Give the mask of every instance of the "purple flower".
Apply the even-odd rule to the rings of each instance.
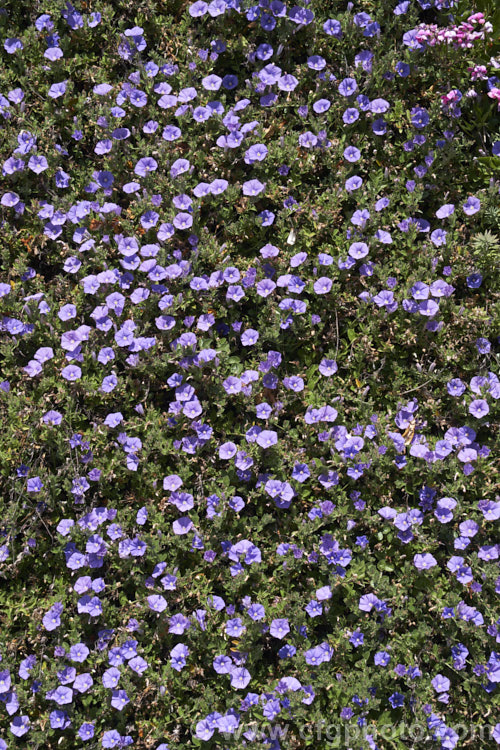
[[[111,706],[120,711],[124,709],[125,707],[130,701],[127,694],[125,690],[119,689],[121,690],[113,690],[112,693]]]
[[[345,124],[351,124],[356,121],[359,117],[359,112],[355,107],[351,107],[346,109],[343,115],[342,119]]]
[[[163,484],[163,489],[171,491],[174,491],[180,488],[183,484],[182,480],[177,474],[172,474],[164,477]]]
[[[215,670],[218,674],[226,674],[230,672],[233,665],[231,660],[228,656],[221,655],[214,658],[213,662],[213,666]]]
[[[374,661],[375,665],[380,666],[387,666],[389,663],[391,658],[389,654],[385,651],[381,651],[376,653],[374,657]]]
[[[411,117],[411,121],[414,126],[419,129],[423,129],[429,123],[430,119],[429,115],[426,109],[422,107],[414,107],[410,113]]]
[[[255,603],[251,604],[247,611],[247,613],[252,620],[257,621],[261,620],[265,618],[265,610],[262,604]]]
[[[241,342],[243,346],[253,346],[257,342],[259,338],[259,332],[253,329],[248,329],[244,331],[241,337]]]
[[[463,205],[462,209],[466,215],[470,216],[475,214],[480,210],[481,204],[480,200],[474,196],[470,196]]]
[[[190,653],[188,647],[181,643],[175,646],[170,652],[171,662],[172,667],[177,671],[181,671],[184,666],[186,666],[186,660]]]
[[[450,680],[442,675],[438,674],[432,679],[431,683],[433,687],[437,693],[443,693],[448,691],[450,687]]]
[[[208,4],[202,0],[198,0],[189,7],[189,15],[195,18],[200,17],[206,14],[208,10]]]
[[[7,192],[3,194],[0,202],[2,206],[10,207],[14,207],[19,203],[20,199],[18,194],[14,192]],[[10,292],[10,287],[9,290]]]
[[[156,612],[160,613],[165,610],[167,606],[167,602],[163,596],[159,595],[152,595],[147,598],[149,608]]]
[[[75,678],[73,685],[73,689],[81,693],[83,693],[90,689],[93,684],[93,680],[90,673],[82,673]]]
[[[278,79],[278,88],[282,91],[293,91],[299,85],[298,79],[293,76],[289,73],[288,73]]]
[[[136,182],[131,182],[124,184],[122,188],[125,193],[127,194],[131,194],[138,191],[140,188],[140,184]]]
[[[59,83],[52,84],[48,92],[48,96],[55,99],[65,94],[67,86],[67,81],[63,81]]]
[[[363,242],[354,242],[349,248],[348,254],[355,259],[359,259],[364,257],[369,254],[369,249],[367,244]]]
[[[444,229],[435,229],[431,234],[431,242],[435,247],[439,247],[446,244],[446,236],[447,234]]]
[[[394,303],[394,297],[393,292],[387,290],[383,290],[373,297],[373,301],[377,306],[382,307],[388,307]]]
[[[307,63],[308,67],[312,70],[320,71],[324,69],[327,65],[326,60],[322,57],[318,55],[313,55],[308,58]]]
[[[17,737],[21,737],[27,733],[30,728],[30,721],[28,715],[22,715],[14,718],[10,725],[10,730],[13,735]]]
[[[469,408],[469,413],[475,417],[479,419],[485,416],[489,413],[489,407],[487,403],[484,399],[476,399],[470,403]]]
[[[486,339],[482,337],[476,340],[476,345],[478,352],[482,354],[486,354],[490,352],[491,348],[491,346],[490,342]]]
[[[135,174],[140,176],[145,177],[151,172],[156,170],[158,166],[157,161],[151,157],[144,157],[139,159],[135,166],[134,170]]]
[[[421,571],[423,570],[427,570],[437,565],[436,559],[429,553],[422,554],[415,554],[413,561],[416,568]]]
[[[94,737],[94,725],[85,721],[80,727],[78,731],[78,735],[81,740],[86,741]]]
[[[347,192],[351,192],[360,188],[363,183],[362,177],[355,175],[346,180],[345,184],[345,188]]]
[[[311,618],[319,616],[323,613],[323,608],[321,604],[316,600],[312,600],[306,605],[305,610]]]
[[[117,685],[121,676],[120,672],[116,667],[111,667],[105,671],[102,678],[102,682],[105,688],[115,688]]]
[[[101,83],[103,84],[96,84],[93,88],[93,93],[94,93],[99,96],[104,96],[113,90],[113,87],[109,84],[105,83]]]
[[[257,283],[256,288],[257,294],[262,297],[268,297],[276,288],[276,283],[269,279],[263,279]]]
[[[188,213],[182,212],[175,215],[173,222],[174,226],[179,229],[186,229],[190,228],[193,224],[193,217]]]
[[[363,611],[367,612],[371,611],[373,607],[379,604],[379,599],[373,594],[367,594],[360,597],[359,603],[359,609]]]
[[[234,667],[230,670],[231,678],[231,687],[238,689],[242,689],[246,687],[249,683],[251,679],[250,673],[247,669],[243,668],[238,668]]]
[[[297,481],[301,483],[305,482],[310,476],[310,472],[307,464],[295,464],[292,474],[292,478]]]
[[[298,376],[294,376],[290,377],[283,378],[283,383],[287,389],[291,390],[295,392],[301,392],[304,388],[304,382],[302,378]]]
[[[290,632],[290,628],[287,618],[281,619],[276,619],[271,622],[270,629],[269,631],[272,636],[278,639],[283,639]]]
[[[45,629],[49,631],[55,630],[61,623],[60,617],[63,610],[63,606],[61,602],[56,602],[48,611],[44,616],[42,621]]]
[[[337,363],[333,360],[329,359],[323,359],[320,364],[318,368],[319,371],[323,376],[328,377],[336,373],[338,369]]]
[[[42,482],[39,477],[34,477],[27,480],[27,491],[30,492],[39,492],[43,487],[44,486]]]
[[[102,188],[108,189],[112,187],[114,181],[114,177],[112,173],[106,170],[102,170],[98,172],[96,177],[97,181]]]
[[[278,441],[278,437],[276,431],[266,430],[262,430],[258,435],[256,441],[258,445],[265,449],[276,445]]]
[[[450,380],[447,384],[447,393],[455,397],[459,397],[465,392],[466,388],[465,384],[458,378]]]
[[[340,22],[334,19],[329,19],[323,23],[323,28],[324,32],[328,35],[334,36],[338,39],[342,38],[342,33],[341,26]]]
[[[363,644],[364,640],[364,635],[361,631],[357,630],[356,631],[352,633],[351,637],[349,638],[349,642],[355,647],[357,647]]]
[[[434,513],[435,517],[439,520],[439,522],[444,524],[449,522],[453,519],[453,515],[452,510],[456,505],[456,501],[452,498],[441,498],[436,504],[436,509]]]
[[[63,705],[72,703],[73,697],[73,690],[70,688],[62,686],[58,686],[58,687],[54,689],[47,692],[46,695],[47,700],[51,700],[55,701],[59,705]]]
[[[11,685],[11,676],[9,670],[0,671],[0,694],[4,695],[9,692]]]
[[[109,730],[103,733],[101,743],[103,748],[113,748],[119,746],[121,742],[121,735],[115,730]]]
[[[256,161],[263,161],[268,154],[268,148],[263,144],[259,143],[251,146],[245,153],[245,162],[250,165]]]
[[[466,282],[468,287],[474,289],[478,288],[481,286],[483,278],[480,273],[473,273],[466,278]]]
[[[62,377],[67,380],[71,382],[75,382],[77,380],[81,378],[82,371],[80,367],[75,365],[67,365],[61,372]]]
[[[436,213],[436,217],[440,219],[447,218],[453,214],[455,210],[455,208],[453,204],[446,204],[441,207],[440,207]]]
[[[266,185],[257,179],[253,179],[243,183],[242,188],[243,195],[248,196],[257,196],[265,189]]]
[[[226,622],[225,630],[226,634],[232,637],[238,638],[246,631],[246,627],[243,624],[241,618],[235,618]]]
[[[420,302],[418,306],[418,310],[421,315],[431,318],[437,314],[439,310],[439,304],[433,300],[425,300]]]
[[[346,160],[350,162],[354,162],[358,161],[361,157],[361,152],[356,146],[350,145],[344,150],[343,155]]]
[[[404,695],[398,692],[394,692],[389,698],[389,702],[393,709],[394,708],[400,707],[404,705]]]
[[[227,460],[235,456],[237,451],[237,447],[233,442],[227,442],[220,446],[219,451],[219,457],[222,459]]]
[[[193,527],[193,523],[189,517],[185,516],[180,518],[172,523],[172,527],[174,534],[179,535],[184,535],[188,533]]]
[[[25,47],[22,42],[19,38],[6,38],[4,43],[4,47],[5,51],[9,54],[14,54],[18,49],[21,50]]]
[[[39,174],[47,169],[49,165],[46,158],[42,155],[32,155],[28,162],[28,168],[36,174]]]
[[[379,118],[373,122],[372,125],[372,129],[375,135],[383,135],[386,133],[387,129],[387,124],[383,118]]]
[[[190,162],[186,159],[180,158],[175,161],[171,166],[170,171],[171,176],[174,178],[188,171],[191,167]]]
[[[346,78],[340,82],[338,87],[339,93],[343,96],[348,97],[355,93],[358,87],[355,79],[350,78]]]
[[[333,284],[332,280],[327,277],[321,277],[314,282],[313,288],[316,294],[320,295],[321,294],[327,294],[331,289]]]
[[[72,724],[68,716],[68,714],[64,711],[59,710],[55,710],[50,713],[49,719],[51,728],[56,729],[65,729]]]
[[[304,655],[306,663],[313,666],[316,666],[322,663],[330,661],[333,654],[333,649],[326,642],[304,652]]]
[[[378,98],[371,101],[369,107],[370,111],[375,114],[382,114],[386,112],[390,108],[390,104],[386,100],[381,98]]]
[[[69,657],[72,661],[81,663],[85,661],[90,652],[87,646],[83,643],[78,643],[70,647]]]

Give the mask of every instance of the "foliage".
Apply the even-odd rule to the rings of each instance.
[[[0,382],[2,511],[0,555],[0,748],[134,747],[139,748],[330,748],[494,747],[500,742],[499,705],[498,528],[500,513],[495,457],[498,442],[498,261],[500,254],[498,83],[498,13],[493,2],[402,2],[312,3],[287,8],[281,2],[144,0],[138,2],[8,3],[1,9],[0,146],[4,159],[1,203]],[[427,44],[416,37],[423,24],[447,31],[471,25],[472,42]]]

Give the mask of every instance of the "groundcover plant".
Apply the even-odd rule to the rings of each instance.
[[[498,415],[500,208],[500,10],[495,0],[303,1],[302,5],[246,0],[114,0],[4,0],[0,12],[0,262],[0,477],[0,749],[172,748],[496,748],[500,742],[500,687]]]

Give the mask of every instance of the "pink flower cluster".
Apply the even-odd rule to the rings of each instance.
[[[442,104],[444,111],[451,111],[456,104],[461,101],[462,97],[462,93],[456,89],[452,89],[446,94],[441,97]]]
[[[500,88],[493,88],[488,92],[488,97],[489,97],[496,100],[498,104],[498,108],[500,111]]]
[[[486,66],[482,65],[476,65],[473,67],[467,67],[468,72],[470,72],[472,81],[482,80],[486,80],[488,77],[488,72]]]
[[[430,46],[435,46],[443,44],[452,45],[456,48],[465,49],[471,49],[477,40],[484,40],[486,35],[494,30],[491,23],[485,21],[484,14],[479,12],[469,16],[468,20],[458,25],[454,25],[450,27],[439,27],[435,24],[421,24],[417,29],[417,33],[416,38],[418,42],[426,44]]]

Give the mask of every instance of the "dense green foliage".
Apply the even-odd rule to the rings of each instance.
[[[500,185],[500,13],[493,2],[330,2],[315,0],[301,9],[276,2],[83,1],[79,4],[10,1],[1,9],[0,144],[3,165],[0,213],[0,481],[0,748],[244,748],[494,748],[500,741],[498,715],[500,678],[498,436]]]

